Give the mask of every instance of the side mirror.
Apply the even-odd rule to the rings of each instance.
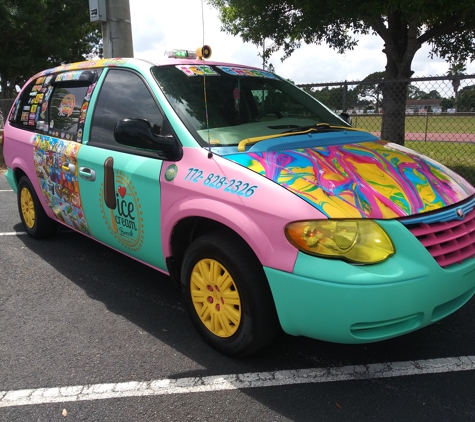
[[[351,125],[352,120],[350,115],[348,113],[344,112],[343,112],[341,113],[340,113],[339,117],[349,124]]]
[[[114,131],[114,138],[117,143],[128,146],[145,150],[157,152],[161,159],[176,161],[182,158],[182,151],[181,146],[174,136],[170,135],[163,136],[154,134],[150,124],[146,119],[134,118],[129,119],[123,119],[117,122]]]

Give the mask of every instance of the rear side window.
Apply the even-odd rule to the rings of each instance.
[[[37,77],[23,90],[18,99],[10,116],[10,123],[15,126],[28,130],[34,131],[37,129],[43,131],[44,125],[44,119],[46,118],[48,103],[47,95],[52,94],[47,92],[51,82],[54,77],[53,75]]]
[[[83,70],[69,71],[37,78],[28,85],[22,92],[10,118],[11,124],[24,129],[72,141],[81,141],[85,118],[91,96],[101,71],[102,70]]]
[[[76,140],[80,119],[83,124],[85,117],[85,111],[81,116],[81,111],[84,99],[86,95],[88,87],[61,87],[60,85],[55,88],[51,99],[51,103],[49,109],[49,127],[48,132],[53,136],[69,140]]]

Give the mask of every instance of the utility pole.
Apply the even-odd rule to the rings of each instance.
[[[104,58],[121,57],[134,57],[133,48],[130,11],[129,0],[89,0],[90,14],[90,18],[91,22],[101,22],[102,26],[103,46],[103,54]]]

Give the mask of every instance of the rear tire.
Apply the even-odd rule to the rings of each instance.
[[[48,217],[44,210],[28,177],[22,176],[18,184],[18,193],[17,198],[20,217],[23,224],[28,235],[34,238],[43,238],[51,236],[56,230],[57,226],[57,222]]]
[[[212,232],[197,238],[186,250],[181,273],[181,285],[187,310],[196,328],[207,342],[220,352],[234,356],[244,356],[255,352],[272,342],[280,331],[280,327],[270,288],[261,264],[247,244],[234,233]]]

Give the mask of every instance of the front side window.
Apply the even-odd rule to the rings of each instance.
[[[159,135],[167,134],[164,128],[164,118],[149,90],[144,82],[138,74],[125,70],[111,69],[108,73],[101,89],[96,107],[95,107],[90,138],[88,144],[100,147],[107,148],[122,149],[122,147],[114,141],[114,130],[117,123],[123,119],[133,119],[138,118],[147,120],[151,127],[154,134]]]

